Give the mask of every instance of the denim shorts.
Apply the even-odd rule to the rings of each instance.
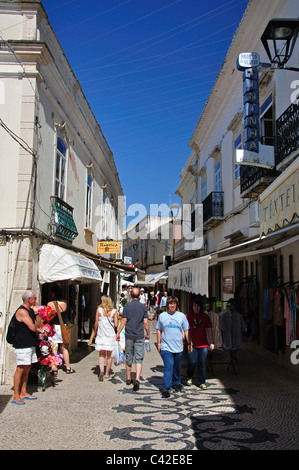
[[[33,347],[25,348],[21,348],[15,349],[16,363],[17,366],[22,365],[30,365],[33,363],[39,362],[38,361],[36,353],[36,350],[35,346]]]
[[[144,357],[144,338],[136,340],[128,339],[125,340],[125,352],[126,364],[131,365],[133,362],[138,364],[142,364]]]

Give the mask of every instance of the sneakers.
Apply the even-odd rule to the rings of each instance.
[[[99,381],[103,381],[104,375],[104,373],[100,373],[98,377],[98,379]]]
[[[186,384],[187,386],[191,386],[192,384],[192,378],[188,378],[190,379],[187,379]]]
[[[162,392],[162,397],[164,398],[168,398],[170,397],[170,393],[168,389],[164,390]]]
[[[182,390],[182,385],[180,384],[178,385],[173,385],[172,388],[173,388],[175,392],[181,392]]]
[[[204,390],[208,387],[205,386],[207,385],[203,383],[204,384],[200,384],[200,388],[203,390]]]

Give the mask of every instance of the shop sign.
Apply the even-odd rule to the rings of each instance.
[[[233,276],[224,276],[223,279],[223,293],[229,293],[227,294],[233,293]]]
[[[120,241],[98,241],[97,244],[97,253],[100,254],[116,254],[120,253]]]
[[[248,68],[255,68],[259,66],[260,62],[260,57],[258,53],[252,52],[244,52],[240,54],[239,54],[237,62],[237,68],[239,71],[243,71],[247,69]]]
[[[291,223],[295,216],[299,217],[299,157],[297,160],[276,180],[276,184],[273,190],[270,193],[271,186],[260,195],[260,200],[261,206],[260,210],[261,218],[261,234],[266,234],[277,229],[283,227],[286,223]],[[278,180],[281,179],[281,184],[277,185]]]
[[[259,54],[252,52],[246,52],[240,54],[237,61],[237,66],[238,70],[243,71],[243,104],[244,126],[244,148],[236,150],[235,157],[235,162],[238,164],[260,166],[267,168],[272,168],[274,164],[274,151],[269,152],[267,146],[260,146],[259,125],[259,87],[258,66],[260,62]]]

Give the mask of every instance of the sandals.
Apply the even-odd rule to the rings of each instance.
[[[66,367],[66,372],[65,370],[66,374],[71,374],[75,373],[75,370],[71,369],[72,368],[68,369]]]

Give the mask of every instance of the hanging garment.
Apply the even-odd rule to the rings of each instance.
[[[227,310],[219,314],[219,322],[220,328],[222,332],[222,346],[224,349],[233,350],[240,349],[242,343],[243,337],[243,333],[247,330],[246,324],[241,314],[235,311]]]
[[[279,291],[277,290],[274,296],[273,303],[273,316],[274,324],[279,326],[283,325],[283,315],[281,303],[281,295]]]
[[[222,347],[222,335],[219,324],[219,314],[218,314],[214,312],[208,312],[208,314],[210,317],[212,325],[213,336],[214,340],[215,349],[218,349]]]

